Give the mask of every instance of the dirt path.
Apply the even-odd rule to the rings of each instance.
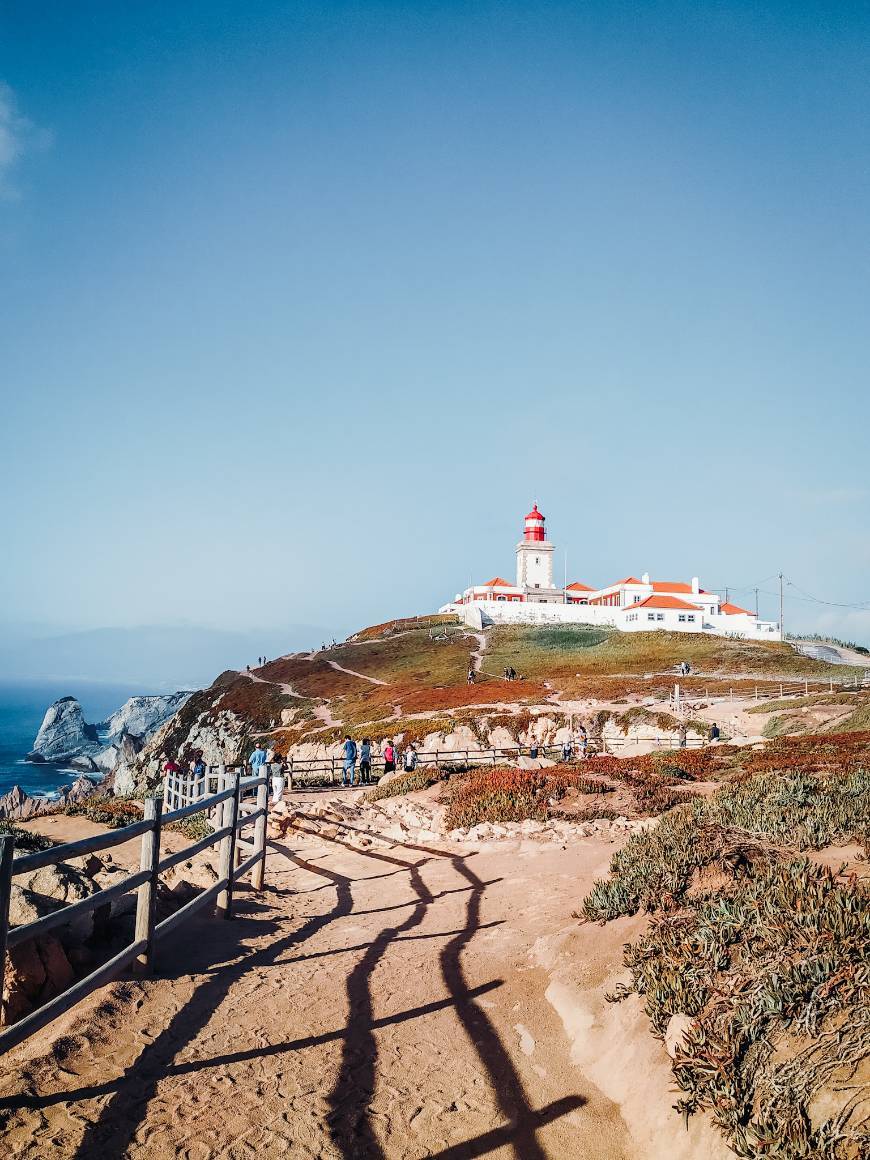
[[[618,1110],[571,1061],[571,1049],[559,1019],[545,997],[547,975],[531,958],[532,945],[561,925],[577,926],[570,916],[585,888],[606,867],[613,845],[588,842],[566,849],[529,844],[456,855],[442,848],[400,845],[365,854],[313,836],[273,844],[267,872],[268,891],[260,898],[243,894],[235,922],[203,918],[161,949],[160,978],[116,985],[85,1013],[53,1028],[67,1035],[53,1055],[12,1058],[0,1076],[6,1155],[40,1160],[48,1154],[61,1160],[247,1157],[453,1159],[481,1156],[610,1160],[639,1156]],[[664,1089],[663,1108],[673,1101]]]
[[[351,669],[346,668],[331,660],[326,661],[333,669],[374,684],[383,686],[388,684],[388,682],[373,677]]]
[[[286,695],[297,699],[304,700],[310,699],[293,689],[292,685],[285,683],[268,680],[258,676],[252,672],[238,670],[241,676],[245,676],[256,683],[271,685],[279,689]]]

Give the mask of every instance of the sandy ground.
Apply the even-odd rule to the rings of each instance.
[[[0,1071],[4,1156],[90,1160],[239,1157],[449,1159],[476,1157],[705,1160],[731,1155],[699,1118],[686,1131],[676,1113],[668,1060],[637,1006],[605,1004],[603,983],[621,976],[621,943],[632,933],[627,920],[607,928],[580,926],[572,915],[594,878],[604,874],[615,845],[593,839],[565,848],[531,842],[489,845],[475,852],[409,845],[362,853],[332,841],[296,835],[271,846],[264,895],[242,892],[234,922],[202,917],[161,946],[158,977],[112,985],[9,1057]]]

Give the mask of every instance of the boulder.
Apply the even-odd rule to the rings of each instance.
[[[14,1022],[67,988],[74,980],[74,971],[61,943],[50,933],[37,940],[29,940],[9,950],[4,980],[3,994],[5,1019],[9,1023]]]
[[[28,758],[45,762],[65,762],[82,755],[94,755],[101,748],[96,728],[85,721],[81,705],[75,697],[64,697],[53,703],[46,712]]]
[[[24,820],[42,813],[45,807],[45,800],[32,797],[26,793],[20,785],[16,785],[0,798],[0,819],[9,820]]]
[[[10,897],[10,925],[17,926],[32,922],[46,914],[90,896],[99,888],[82,870],[67,864],[46,866],[26,874],[16,876],[12,885]],[[88,913],[75,920],[68,928],[68,937],[75,941],[83,941],[91,935],[93,928],[93,913]]]

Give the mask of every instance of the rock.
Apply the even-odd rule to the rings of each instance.
[[[192,695],[192,691],[179,691],[168,695],[136,696],[129,698],[122,706],[97,728],[107,739],[120,741],[125,734],[136,738],[140,751],[144,741],[153,734],[183,706]]]
[[[44,800],[32,797],[26,793],[20,785],[16,785],[0,798],[0,819],[11,820],[24,820],[43,812],[46,804]]]
[[[75,976],[69,960],[59,940],[50,934],[36,940],[29,940],[9,950],[5,974],[3,993],[6,1021],[12,1023],[67,988],[73,981]]]
[[[96,788],[95,784],[89,779],[85,777],[79,777],[69,786],[64,788],[61,792],[61,801],[67,804],[78,802],[91,795],[95,792]]]
[[[83,770],[87,772],[98,772],[100,768],[94,758],[88,755],[79,755],[72,758],[69,763],[73,768]]]
[[[18,926],[27,924],[47,914],[92,895],[98,888],[92,880],[79,869],[67,864],[44,866],[30,873],[17,876],[13,882],[10,898],[10,925]],[[93,931],[93,914],[89,913],[74,920],[67,928],[69,937],[77,941],[84,941]]]
[[[677,1049],[685,1049],[686,1043],[685,1035],[694,1025],[693,1018],[684,1013],[675,1013],[670,1019],[665,1031],[665,1048],[668,1054],[672,1059],[676,1058]]]
[[[46,712],[28,758],[49,762],[63,762],[84,754],[94,755],[100,748],[96,727],[85,722],[80,702],[74,697],[64,697],[53,703]]]
[[[89,854],[80,857],[69,859],[67,865],[71,866],[80,871],[89,878],[93,879],[98,873],[104,869],[104,861],[97,854]]]

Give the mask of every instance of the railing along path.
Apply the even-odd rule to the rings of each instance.
[[[165,812],[163,799],[145,798],[143,820],[116,830],[16,857],[14,836],[0,834],[0,996],[8,950],[72,922],[134,890],[138,891],[133,941],[106,962],[30,1014],[0,1032],[0,1054],[14,1047],[78,1004],[85,997],[135,963],[146,972],[154,970],[156,943],[206,906],[214,904],[218,915],[228,919],[232,914],[234,887],[249,872],[253,890],[262,890],[265,869],[268,776],[242,777],[242,770],[220,766],[208,773],[197,787],[201,796]],[[9,908],[14,877],[77,857],[110,849],[141,836],[140,868],[120,882],[24,925],[9,928]],[[218,881],[158,924],[157,920],[157,889],[159,875],[197,853],[219,843]],[[208,811],[214,832],[174,853],[161,857],[161,835],[165,825]],[[253,842],[244,842],[239,833],[254,824]],[[215,793],[206,792],[213,781],[218,786]]]

